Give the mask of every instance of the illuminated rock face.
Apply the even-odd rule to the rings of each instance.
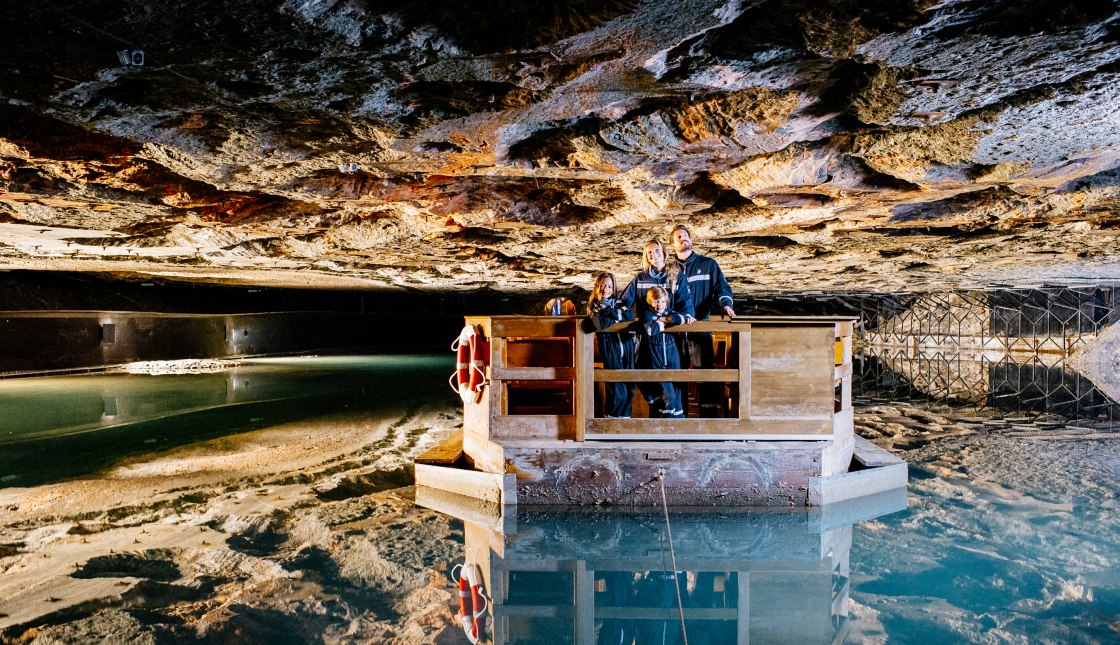
[[[642,243],[680,220],[692,226],[697,250],[718,258],[738,292],[780,289],[879,290],[1120,276],[1112,232],[1120,205],[1120,15],[1108,0],[1050,3],[1042,0],[840,1],[573,0],[561,3],[344,0],[119,2],[77,0],[22,4],[0,18],[0,266],[21,268],[158,274],[180,279],[326,287],[534,291],[590,284],[595,271],[636,272]],[[142,49],[144,65],[120,65],[117,49]]]

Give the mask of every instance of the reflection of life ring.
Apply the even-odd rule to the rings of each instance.
[[[464,562],[452,569],[452,579],[457,580],[459,596],[459,619],[464,631],[471,643],[478,643],[485,631],[487,615],[486,611],[489,601],[482,588],[482,577],[477,565]],[[458,576],[455,570],[459,570]]]

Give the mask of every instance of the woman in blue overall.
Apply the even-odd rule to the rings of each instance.
[[[602,330],[621,322],[634,320],[634,314],[632,309],[622,304],[616,297],[616,288],[614,276],[610,273],[602,273],[597,277],[588,302],[588,314],[597,330],[598,345],[604,369],[634,369],[636,364],[636,341],[634,332],[603,332]],[[603,411],[606,418],[630,418],[634,387],[632,383],[608,382],[605,386],[606,394]]]
[[[680,271],[676,262],[668,263],[663,244],[655,239],[646,243],[643,250],[643,270],[636,275],[619,296],[621,302],[634,310],[638,319],[642,320],[649,306],[645,297],[651,287],[660,287],[666,290],[669,302],[669,309],[681,316],[685,325],[694,322],[695,318],[688,281]],[[650,406],[651,417],[661,416],[660,411],[662,407],[657,400],[664,394],[659,383],[644,383],[639,385],[639,389]],[[649,339],[643,337],[639,344],[637,356],[637,367],[643,369],[652,367]]]

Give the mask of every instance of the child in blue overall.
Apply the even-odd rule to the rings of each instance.
[[[597,277],[588,302],[588,314],[598,331],[620,322],[634,320],[634,313],[616,298],[616,288],[614,276],[610,273],[602,273]],[[604,369],[635,369],[636,344],[633,332],[599,332],[597,334],[599,349]],[[605,386],[606,396],[604,403],[604,415],[608,418],[630,418],[634,387],[633,383],[607,382]]]
[[[669,309],[669,294],[663,287],[650,287],[646,294],[647,307],[642,311],[641,320],[645,328],[646,340],[649,344],[649,353],[652,369],[680,369],[680,361],[676,339],[672,333],[663,333],[667,326],[685,324],[685,316]],[[652,418],[684,418],[680,389],[671,382],[660,382],[661,396],[653,401],[650,412]]]

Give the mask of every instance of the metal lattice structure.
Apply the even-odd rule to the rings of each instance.
[[[854,396],[869,401],[899,400],[956,403],[1030,414],[1049,413],[1077,419],[1120,420],[1120,405],[1067,363],[1067,358],[1091,343],[1104,328],[1120,319],[1120,288],[1112,286],[1089,287],[1049,287],[890,295],[871,294],[852,297],[850,301],[859,309],[863,322],[855,359],[858,376],[854,385]]]
[[[805,293],[756,294],[743,303],[754,313],[781,314],[847,314],[859,316],[861,323],[856,335],[853,394],[857,401],[874,402],[900,401],[958,404],[1028,414],[1050,413],[1076,419],[1120,420],[1120,405],[1085,376],[1069,366],[1068,357],[1085,348],[1105,329],[1120,320],[1120,284],[1087,286],[1049,286],[932,292],[843,294]]]

